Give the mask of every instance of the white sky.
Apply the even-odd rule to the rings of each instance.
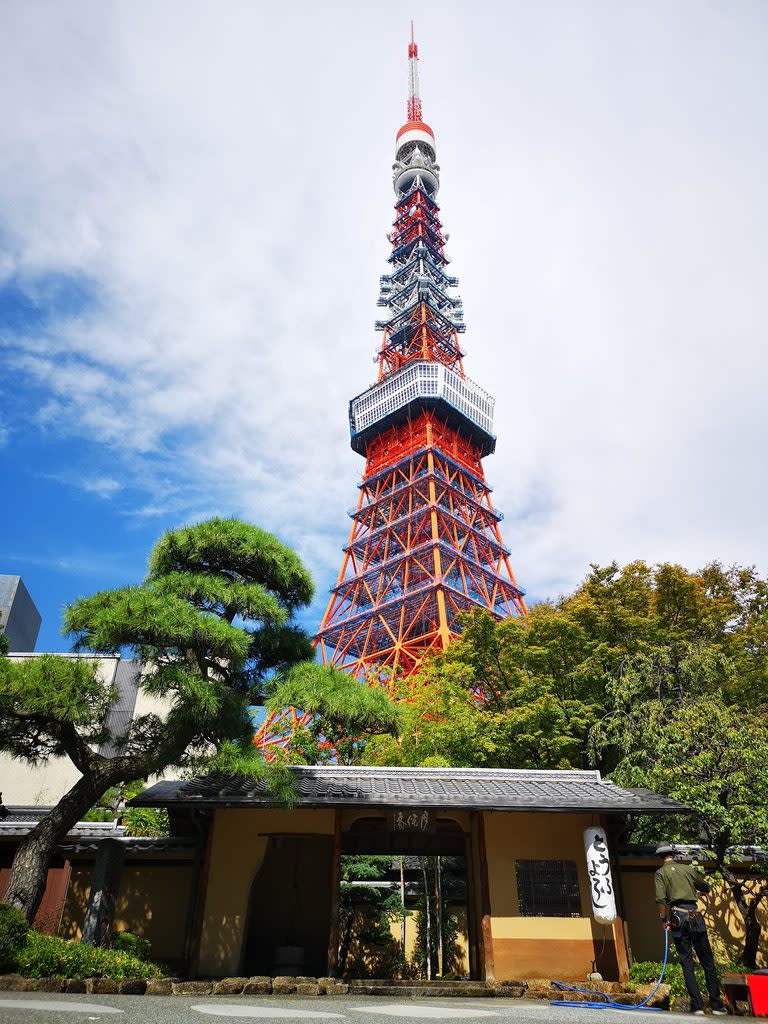
[[[14,370],[41,383],[49,396],[38,414],[47,429],[104,444],[118,455],[113,480],[78,465],[83,487],[108,499],[138,483],[147,494],[132,512],[187,518],[212,512],[244,514],[299,546],[324,591],[339,566],[363,461],[349,450],[346,402],[372,381],[378,275],[386,271],[394,136],[405,115],[407,20],[415,17],[425,118],[435,131],[442,174],[440,204],[467,318],[467,373],[496,396],[497,453],[485,462],[518,579],[534,597],[553,596],[580,580],[590,562],[672,559],[695,568],[714,558],[766,565],[766,372],[768,3],[762,2],[518,2],[345,4],[226,2],[16,2],[1,8],[3,154],[0,158],[0,280],[14,277],[34,293],[53,272],[84,281],[98,299],[82,318],[55,317],[47,331],[30,339]]]

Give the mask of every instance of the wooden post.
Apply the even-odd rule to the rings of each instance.
[[[340,863],[341,859],[342,842],[341,811],[336,809],[334,813],[334,829],[330,879],[331,900],[329,938],[327,960],[327,971],[329,977],[336,977],[338,969],[339,932]]]
[[[406,915],[404,857],[400,856],[400,885],[401,907],[401,949],[403,958],[405,961],[406,951]]]
[[[435,860],[435,888],[436,910],[437,952],[437,970],[438,976],[442,977],[444,970],[443,927],[441,870],[440,855],[436,855]]]
[[[96,946],[109,945],[122,873],[124,857],[124,847],[117,839],[108,838],[100,840],[92,873],[91,890],[81,934],[81,942]]]
[[[189,943],[187,971],[191,977],[195,977],[199,969],[202,939],[205,917],[206,901],[210,870],[212,849],[216,818],[215,809],[208,821],[205,837],[205,850],[201,868],[199,874],[195,872],[196,880],[194,898],[192,926],[190,930],[191,938]]]
[[[479,925],[480,911],[479,900],[477,896],[479,888],[479,873],[477,867],[477,856],[475,840],[474,812],[470,812],[470,831],[465,834],[465,865],[467,885],[467,898],[466,902],[468,933],[470,980],[481,980],[482,942]]]
[[[604,818],[604,825],[609,842],[611,864],[614,881],[617,915],[612,924],[614,944],[618,973],[618,981],[627,982],[629,978],[631,951],[629,947],[625,917],[624,895],[619,862],[616,846],[618,839],[618,829],[612,828],[609,820]]]
[[[475,845],[478,861],[480,916],[480,932],[482,940],[482,953],[481,964],[483,975],[482,981],[495,982],[495,967],[491,923],[491,909],[485,836],[484,818],[483,811],[472,812],[473,831],[475,835]]]

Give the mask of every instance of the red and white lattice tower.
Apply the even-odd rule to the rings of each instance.
[[[396,196],[390,272],[382,277],[379,304],[387,314],[375,327],[382,333],[376,382],[349,403],[351,447],[367,460],[340,573],[315,640],[323,660],[371,684],[391,684],[414,673],[428,652],[444,649],[461,630],[463,614],[483,608],[497,618],[526,612],[522,591],[516,582],[499,529],[502,516],[494,509],[481,460],[495,450],[493,427],[494,398],[465,375],[459,335],[465,332],[461,299],[453,292],[459,281],[446,272],[445,237],[435,197],[440,186],[434,132],[422,119],[418,74],[418,50],[412,34],[408,48],[409,82],[407,121],[397,132],[393,181]],[[257,738],[268,756],[273,745],[284,745],[303,718],[291,710],[264,723]]]
[[[461,616],[480,607],[499,617],[525,612],[522,590],[517,586],[499,530],[500,515],[493,507],[481,460],[495,449],[492,419],[495,400],[464,374],[459,335],[464,332],[461,300],[452,292],[459,282],[446,272],[445,240],[435,197],[440,183],[433,131],[423,120],[418,77],[418,51],[412,35],[408,48],[409,72],[408,120],[397,133],[394,170],[395,210],[390,273],[382,277],[379,302],[387,316],[375,325],[382,334],[376,383],[350,402],[351,446],[367,460],[341,571],[316,638],[324,660],[369,682],[411,675],[429,650],[444,649],[461,628]]]

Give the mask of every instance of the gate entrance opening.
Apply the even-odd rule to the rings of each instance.
[[[468,978],[477,974],[476,956],[471,935],[474,922],[468,899],[468,837],[456,820],[424,813],[396,814],[359,817],[341,835],[341,866],[339,891],[337,973],[346,977],[409,978]]]

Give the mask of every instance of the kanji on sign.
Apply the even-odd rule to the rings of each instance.
[[[426,833],[434,831],[435,826],[434,815],[426,810],[413,809],[395,811],[392,816],[391,827],[392,832],[413,832]]]

